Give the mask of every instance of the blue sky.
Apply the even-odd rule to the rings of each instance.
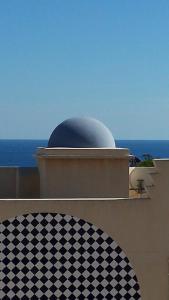
[[[47,138],[58,123],[69,117],[80,116],[92,116],[104,122],[111,130],[116,139],[169,139],[169,0],[163,0],[58,0],[31,0],[27,1],[19,0],[0,1],[0,138]]]

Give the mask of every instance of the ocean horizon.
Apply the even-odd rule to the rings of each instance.
[[[47,147],[48,139],[0,139],[0,166],[16,166],[29,167],[36,166],[36,151],[38,147]],[[125,140],[118,139],[116,142],[116,147],[124,148],[128,148],[131,154],[136,156],[142,160],[144,154],[150,154],[154,158],[169,158],[169,140]]]

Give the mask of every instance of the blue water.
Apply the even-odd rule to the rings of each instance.
[[[130,153],[135,155],[136,156],[141,159],[143,158],[143,154],[148,154],[152,155],[153,158],[169,158],[169,140],[118,140],[116,141],[116,145],[117,147],[128,148],[130,151]]]
[[[43,147],[47,146],[47,140],[0,140],[0,166],[35,166],[36,162],[35,155],[37,147]],[[142,155],[147,153],[151,155],[155,158],[169,158],[169,140],[116,140],[116,147],[129,148],[130,152],[140,158],[142,158]]]
[[[36,162],[35,155],[37,147],[43,147],[47,146],[47,141],[45,140],[0,140],[0,166],[24,166],[26,167],[31,166],[35,166]]]

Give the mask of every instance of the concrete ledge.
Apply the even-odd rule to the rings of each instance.
[[[69,158],[67,159],[74,158],[92,158],[99,159],[103,158],[118,159],[128,159],[129,157],[129,150],[124,148],[38,148],[37,153],[36,153],[38,158],[60,158],[65,158],[63,159]]]
[[[134,201],[132,200],[136,201],[141,200],[141,201],[146,200],[151,200],[151,198],[147,197],[138,197],[120,198],[93,198],[89,197],[91,198],[42,198],[28,199],[23,198],[17,199],[0,199],[0,202],[5,201],[38,201],[69,201],[75,201],[86,202],[91,201],[89,202],[96,201]]]

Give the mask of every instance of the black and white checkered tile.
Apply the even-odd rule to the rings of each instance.
[[[8,220],[0,224],[0,300],[7,300],[9,299],[14,300],[20,299],[25,300],[29,299],[72,300],[92,300],[107,299],[136,300],[141,300],[138,282],[134,272],[126,256],[119,246],[105,233],[91,224],[72,216],[58,214],[42,213],[19,216]]]

